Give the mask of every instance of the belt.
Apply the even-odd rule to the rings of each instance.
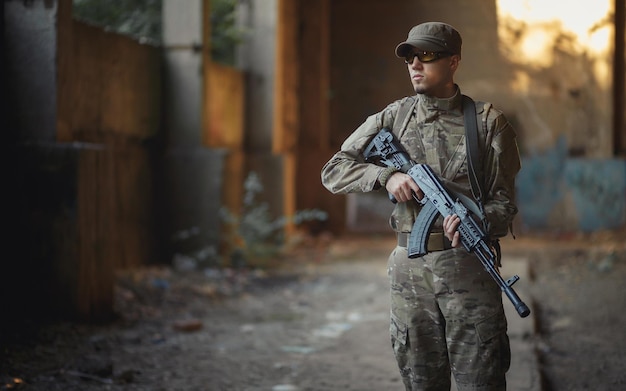
[[[442,232],[436,232],[430,234],[428,238],[427,247],[427,252],[440,251],[452,248],[451,243],[445,236]],[[398,245],[400,247],[408,247],[408,243],[411,233],[401,232],[397,233]]]

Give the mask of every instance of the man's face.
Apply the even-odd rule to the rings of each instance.
[[[455,92],[453,76],[459,64],[460,56],[446,53],[424,51],[414,48],[406,58],[407,67],[413,87],[416,93],[441,98],[447,98],[452,96]]]

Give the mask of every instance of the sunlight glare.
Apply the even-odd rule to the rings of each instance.
[[[592,2],[585,0],[498,0],[497,4],[499,21],[520,22],[524,26],[523,37],[516,37],[520,40],[519,56],[530,61],[539,59],[541,65],[546,66],[545,50],[550,50],[559,34],[563,33],[575,37],[575,49],[581,53],[606,54],[610,48],[610,24],[611,0],[596,0]],[[502,30],[508,27],[500,23],[500,36],[510,41],[510,34]]]

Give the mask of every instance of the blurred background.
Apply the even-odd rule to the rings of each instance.
[[[271,257],[277,247],[307,238],[391,233],[386,220],[391,206],[385,194],[334,196],[320,185],[320,169],[344,140],[366,117],[413,92],[403,62],[394,56],[394,49],[414,24],[437,20],[453,24],[463,35],[463,56],[457,80],[464,94],[493,103],[504,112],[517,130],[523,166],[517,180],[519,212],[514,232],[571,234],[623,229],[626,224],[625,5],[622,0],[575,1],[567,0],[449,0],[436,2],[423,0],[4,0],[2,10],[2,47],[0,51],[5,192],[7,211],[0,301],[5,313],[35,312],[91,321],[110,319],[113,311],[113,285],[116,271],[150,265],[192,262],[216,266],[241,264],[258,257]]]

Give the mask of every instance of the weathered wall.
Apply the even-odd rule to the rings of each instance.
[[[626,223],[626,201],[624,181],[624,161],[613,154],[621,149],[614,127],[624,127],[613,123],[614,112],[626,109],[617,105],[625,87],[615,85],[614,76],[619,74],[620,61],[616,61],[613,53],[623,53],[623,47],[616,49],[614,35],[618,30],[612,16],[616,2],[601,0],[591,10],[584,1],[562,2],[561,7],[537,12],[545,4],[531,1],[525,10],[514,8],[515,13],[499,12],[499,47],[504,67],[509,70],[508,86],[510,95],[501,97],[506,112],[518,131],[523,159],[523,166],[517,181],[520,210],[520,218],[516,220],[522,230],[587,231],[616,228]],[[512,6],[513,2],[500,0],[503,5]],[[570,15],[578,15],[574,24]]]
[[[161,103],[161,56],[159,48],[149,45],[143,45],[128,37],[105,31],[101,28],[88,25],[72,19],[67,39],[61,42],[69,46],[60,48],[59,87],[59,100],[57,140],[63,142],[81,141],[107,144],[111,146],[139,146],[156,137],[161,127],[160,107]]]
[[[130,267],[154,261],[155,250],[154,229],[155,224],[153,199],[155,142],[160,132],[161,72],[159,48],[141,44],[130,38],[109,32],[71,19],[69,27],[61,22],[59,46],[57,134],[58,141],[72,143],[76,142],[97,144],[106,149],[111,157],[99,164],[108,164],[112,186],[102,196],[118,199],[107,213],[120,236],[112,232],[105,237],[116,250],[109,260],[112,268]],[[90,181],[90,176],[86,175],[82,180]]]
[[[10,243],[2,275],[12,280],[2,285],[2,300],[9,300],[6,306],[30,317],[40,314],[96,320],[109,318],[112,314],[114,270],[154,262],[155,246],[153,141],[160,131],[160,57],[158,48],[141,45],[131,39],[106,32],[72,20],[70,0],[39,2],[8,1],[3,3],[6,24],[3,37],[6,47],[14,48],[7,57],[6,84],[11,94],[7,112],[15,114],[5,130],[10,143],[4,145],[8,180]]]
[[[0,298],[6,311],[30,319],[39,317],[68,318],[86,320],[106,320],[112,318],[114,270],[144,261],[153,237],[151,230],[152,224],[132,202],[142,194],[129,194],[127,189],[141,187],[134,183],[131,188],[124,180],[132,177],[125,172],[134,171],[132,160],[121,151],[100,144],[43,142],[9,146],[3,151],[13,166],[5,177],[7,186],[5,193],[9,202],[8,220],[11,224],[2,275],[6,278],[0,289],[4,290]]]
[[[520,206],[520,221],[522,229],[542,229],[554,231],[570,231],[574,228],[586,232],[623,227],[626,216],[625,196],[626,192],[626,161],[615,159],[593,159],[571,158],[567,156],[567,143],[563,136],[554,147],[540,154],[528,156],[524,159],[524,168],[518,177],[518,202]]]

